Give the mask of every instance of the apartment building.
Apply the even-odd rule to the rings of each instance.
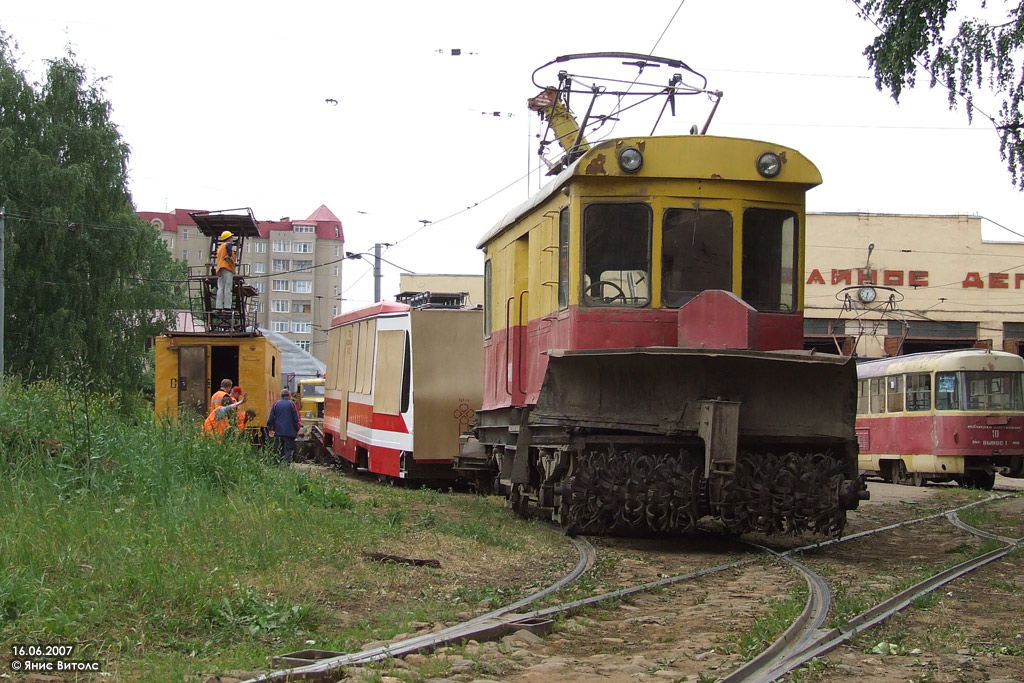
[[[258,219],[259,237],[246,239],[239,264],[248,264],[248,282],[258,290],[257,320],[260,327],[286,336],[321,361],[325,361],[327,354],[327,333],[332,317],[340,312],[340,302],[344,239],[342,223],[327,206],[322,205],[305,220],[293,220],[286,217],[272,222]],[[172,212],[139,211],[138,215],[158,228],[161,238],[173,255],[190,266],[212,265],[209,239],[201,234],[190,214],[203,210],[176,209]]]

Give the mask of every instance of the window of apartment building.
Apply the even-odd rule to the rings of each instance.
[[[260,254],[266,253],[267,242],[255,242],[255,253]]]
[[[289,301],[286,299],[272,299],[271,304],[271,311],[277,313],[287,313],[289,309]]]
[[[293,232],[298,233],[311,233],[315,232],[315,226],[309,225],[297,225],[293,225]]]
[[[265,273],[265,263],[261,262],[256,262],[253,264],[254,268],[254,272],[258,274]]]
[[[189,237],[189,232],[187,228],[183,228],[182,231],[182,239],[186,241]]]
[[[339,276],[340,267],[336,265],[333,268],[333,275],[335,276]]]
[[[312,293],[313,289],[312,285],[312,281],[306,280],[295,280],[293,284],[293,291],[296,293]]]
[[[311,332],[311,320],[291,320],[291,333],[300,333],[307,334]]]
[[[181,258],[182,260],[187,262],[188,260],[188,251],[187,249],[182,251],[182,255]]]
[[[336,285],[334,285],[332,289],[333,289],[333,296],[337,296],[338,294],[338,286]]]
[[[311,300],[292,300],[291,313],[301,313],[312,314],[312,304]]]
[[[175,237],[171,236],[166,240],[165,239],[166,245],[167,243],[168,248],[173,250],[174,246],[174,238]]]
[[[298,340],[295,342],[298,347],[307,352],[309,352],[310,344],[310,340]]]
[[[335,246],[334,249],[334,256],[340,256],[340,246]]]
[[[313,265],[313,260],[304,260],[294,259],[293,264],[294,269],[300,272],[311,272]]]
[[[293,243],[293,253],[313,253],[313,242],[299,242],[297,241]]]
[[[333,305],[332,310],[332,316],[337,316],[338,314],[338,305]]]
[[[290,270],[290,261],[287,259],[272,259],[272,271],[277,272]]]
[[[259,302],[258,305],[258,313],[262,314],[265,310],[265,306],[263,302]]]
[[[273,240],[273,252],[291,252],[291,244],[289,240]]]
[[[263,293],[264,291],[265,283],[262,281],[256,281],[251,283],[258,293]]]
[[[289,331],[289,322],[286,320],[271,320],[271,330],[275,332],[280,332],[285,333]]]
[[[159,230],[164,230],[164,224],[162,220],[158,218],[154,218],[149,222]]]
[[[203,258],[203,250],[197,250],[197,262],[202,262]]]
[[[280,280],[276,279],[272,281],[272,291],[277,291],[279,292],[284,291],[289,291],[290,287],[289,286],[290,280]]]

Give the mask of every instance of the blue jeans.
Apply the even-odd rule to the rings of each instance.
[[[283,463],[290,463],[295,449],[295,445],[296,437],[290,436],[275,435],[275,450]]]

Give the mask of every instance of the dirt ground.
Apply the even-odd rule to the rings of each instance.
[[[745,636],[756,644],[764,616],[801,581],[784,565],[756,564],[639,595],[616,607],[595,610],[566,620],[544,639],[525,633],[506,637],[502,643],[472,643],[464,648],[444,648],[431,656],[413,655],[384,672],[383,681],[563,681],[619,683],[638,681],[713,681],[737,668],[745,660],[739,648]],[[790,676],[789,680],[831,683],[852,678],[879,682],[950,683],[965,681],[1024,681],[1024,552],[1018,551],[942,588],[925,600]],[[927,567],[957,561],[958,555],[982,544],[940,520],[902,528],[881,541],[853,541],[820,551],[815,562],[835,593],[837,585],[845,592],[869,595],[894,583],[911,566]],[[651,540],[594,539],[600,555],[614,558],[615,570],[605,574],[608,583],[648,580],[744,557],[742,546],[721,540],[701,539],[670,543]],[[943,486],[916,488],[871,482],[872,498],[850,516],[847,533],[919,517],[938,510]],[[1015,537],[1024,536],[1024,496],[994,504],[994,532]],[[1024,490],[1023,482],[1001,479],[996,487]],[[352,677],[358,680],[371,672],[352,671]]]

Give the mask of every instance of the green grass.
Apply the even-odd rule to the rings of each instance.
[[[13,643],[77,643],[76,659],[97,659],[120,680],[178,680],[192,672],[263,668],[271,655],[309,648],[344,650],[405,631],[409,622],[445,619],[485,598],[503,604],[524,591],[507,575],[463,581],[450,570],[369,563],[362,553],[411,547],[446,552],[441,562],[469,561],[491,550],[530,556],[539,569],[556,557],[563,564],[572,562],[561,541],[534,525],[513,520],[496,500],[365,484],[336,477],[312,477],[273,464],[273,458],[238,440],[217,441],[201,436],[198,424],[155,423],[149,409],[125,415],[119,398],[82,394],[51,384],[25,386],[12,382],[0,385],[0,539],[0,651],[10,652]]]

